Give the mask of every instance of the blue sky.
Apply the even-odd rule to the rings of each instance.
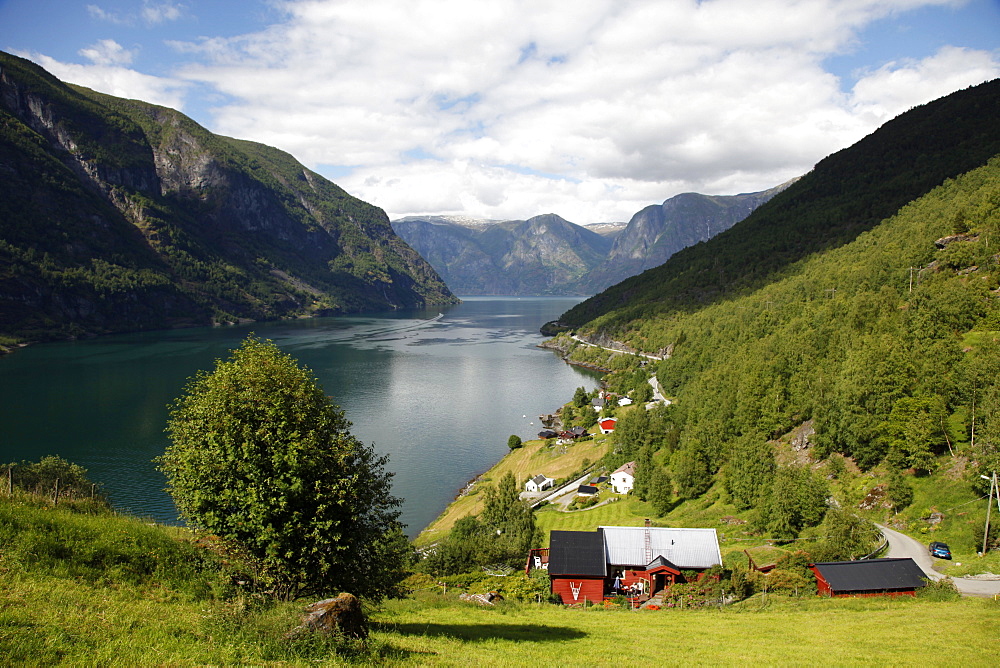
[[[765,189],[808,171],[821,158],[855,142],[906,109],[1000,75],[1000,0],[571,0],[364,0],[91,0],[0,0],[0,49],[34,60],[63,80],[180,109],[212,131],[278,146],[356,195],[385,209],[389,215],[448,214],[508,220],[553,212],[580,224],[626,219],[645,206],[685,191],[724,195]]]

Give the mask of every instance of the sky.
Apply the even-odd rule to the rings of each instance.
[[[821,158],[853,144],[905,110],[1000,75],[1000,0],[386,0],[0,0],[0,49],[30,59],[63,80],[115,95],[177,108],[213,132],[279,147],[354,195],[384,209],[392,219],[410,215],[456,215],[493,219],[522,219],[551,212],[578,224],[628,220],[638,210],[683,192],[725,195],[764,190],[808,172]]]

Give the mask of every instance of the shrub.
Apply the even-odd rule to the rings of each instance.
[[[961,595],[951,578],[945,577],[938,581],[928,581],[927,585],[917,590],[917,596],[922,599],[934,601],[953,601],[961,599]]]

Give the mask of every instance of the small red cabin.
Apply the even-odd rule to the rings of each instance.
[[[816,563],[811,566],[817,580],[817,588],[820,595],[843,597],[852,596],[856,597],[917,595],[915,590],[927,584],[927,576],[911,558],[884,558],[866,560]]]

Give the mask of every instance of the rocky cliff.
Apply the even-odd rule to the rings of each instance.
[[[212,134],[177,111],[64,84],[30,62],[0,52],[0,334],[24,338],[46,338],[81,334],[410,307],[456,301],[434,270],[393,231],[383,211],[353,197],[277,149]]]
[[[620,223],[581,227],[552,214],[534,217],[526,221],[486,221],[444,216],[410,217],[393,221],[393,228],[436,269],[451,289],[458,294],[589,295],[665,261],[679,250],[705,240],[731,227],[790,184],[786,184],[766,191],[732,196],[710,196],[692,193],[682,194],[641,210],[625,225]]]
[[[454,293],[474,295],[521,295],[574,294],[566,287],[575,283],[604,259],[611,246],[612,240],[552,214],[545,214],[527,220],[503,221],[474,221],[443,216],[411,217],[393,221],[394,230],[432,264]]]

